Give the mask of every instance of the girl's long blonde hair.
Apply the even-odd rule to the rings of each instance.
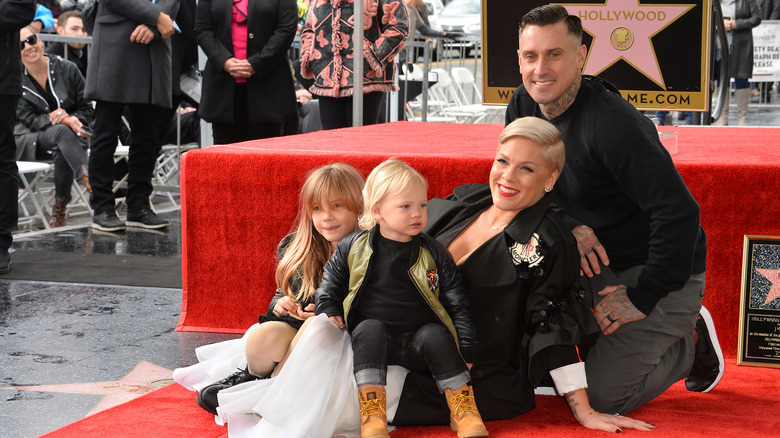
[[[362,197],[361,193],[364,181],[356,169],[346,164],[336,163],[315,169],[308,176],[300,192],[298,214],[294,227],[295,235],[278,263],[275,276],[277,287],[300,304],[313,297],[320,281],[325,264],[333,253],[332,245],[315,229],[312,219],[312,213],[315,206],[328,204],[336,200],[341,200],[347,209],[359,216],[362,211]],[[299,280],[300,286],[297,291],[293,289]]]

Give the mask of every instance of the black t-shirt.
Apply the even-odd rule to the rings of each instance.
[[[377,233],[370,271],[365,279],[366,285],[358,298],[356,310],[358,315],[357,320],[375,319],[384,323],[392,333],[406,333],[415,331],[425,324],[439,321],[420,293],[410,277],[409,268],[417,255],[412,254],[413,242],[399,242],[388,239]]]
[[[704,272],[706,267],[706,236],[699,223],[700,208],[683,181],[670,156],[661,143],[654,125],[619,95],[610,92],[601,84],[584,79],[575,100],[567,110],[549,121],[561,131],[566,153],[566,163],[555,185],[556,205],[577,221],[566,224],[571,228],[582,223],[591,227],[607,252],[612,270],[623,270],[636,266],[644,265],[635,287],[629,287],[627,294],[632,303],[645,314],[649,314],[660,299],[669,293],[681,289],[691,275]],[[539,106],[521,84],[514,93],[507,108],[506,121],[510,122],[519,117],[530,116],[544,117]]]

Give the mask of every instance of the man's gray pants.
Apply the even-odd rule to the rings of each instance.
[[[601,335],[595,345],[589,350],[585,363],[588,386],[587,392],[592,407],[600,412],[615,414],[627,414],[661,394],[677,381],[689,375],[694,357],[694,344],[692,336],[704,293],[705,273],[692,275],[682,289],[670,293],[660,300],[645,319],[623,325],[611,335]],[[603,299],[598,294],[605,286],[622,284],[630,287],[636,285],[643,266],[636,266],[623,271],[614,271],[607,267],[602,267],[602,273],[592,278],[581,277],[582,286],[593,291],[595,306]]]

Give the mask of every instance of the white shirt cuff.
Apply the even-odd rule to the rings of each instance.
[[[588,388],[585,370],[584,362],[578,362],[551,370],[550,374],[555,384],[556,389],[559,395],[563,395],[579,389],[583,389]]]

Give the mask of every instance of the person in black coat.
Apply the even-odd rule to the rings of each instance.
[[[759,4],[761,11],[761,16],[762,20],[780,20],[780,0],[760,0]]]
[[[247,0],[199,0],[196,11],[195,32],[198,43],[208,58],[203,74],[203,86],[199,110],[201,118],[212,123],[215,144],[224,144],[282,135],[284,122],[295,117],[297,107],[290,63],[287,54],[297,30],[297,6],[295,0],[271,0],[267,1]]]
[[[180,0],[160,0],[154,3],[146,0],[99,0],[86,81],[85,97],[96,101],[95,123],[89,159],[89,173],[93,191],[90,202],[94,212],[92,228],[112,232],[125,230],[127,226],[151,229],[167,228],[170,224],[150,210],[151,181],[157,158],[157,145],[154,137],[156,123],[162,108],[170,108],[172,101],[172,70],[170,37],[176,31],[173,20],[179,8]],[[122,114],[127,105],[131,113],[130,128],[133,133],[128,162],[127,223],[119,219],[115,210],[115,195],[112,189],[114,174],[114,157]]]
[[[658,396],[683,377],[688,391],[707,392],[716,386],[723,374],[724,363],[710,315],[701,304],[705,289],[707,260],[706,234],[700,223],[700,209],[661,142],[652,122],[600,81],[581,75],[588,51],[582,40],[582,20],[559,5],[543,5],[528,12],[521,20],[518,59],[523,83],[516,89],[507,107],[506,120],[508,124],[520,117],[534,116],[546,119],[558,128],[565,144],[566,164],[556,185],[555,207],[566,213],[563,231],[573,233],[581,259],[578,287],[591,292],[593,313],[602,333],[585,358],[589,400],[596,410],[613,413],[628,413]]]
[[[0,274],[8,273],[12,264],[8,250],[12,242],[12,230],[16,228],[18,217],[17,195],[18,187],[18,169],[16,165],[16,147],[13,134],[15,114],[18,99],[21,94],[22,78],[19,38],[19,30],[34,19],[36,4],[34,0],[0,0]]]
[[[154,136],[159,149],[166,144],[177,144],[177,123],[179,123],[177,112],[183,99],[180,83],[180,78],[183,73],[195,67],[198,59],[197,44],[194,33],[194,17],[196,6],[196,0],[180,0],[179,10],[174,20],[180,30],[171,37],[172,76],[172,106],[161,110]],[[181,135],[178,139],[180,143],[187,143],[193,141],[199,141],[199,128],[200,120],[196,111],[181,112]]]

